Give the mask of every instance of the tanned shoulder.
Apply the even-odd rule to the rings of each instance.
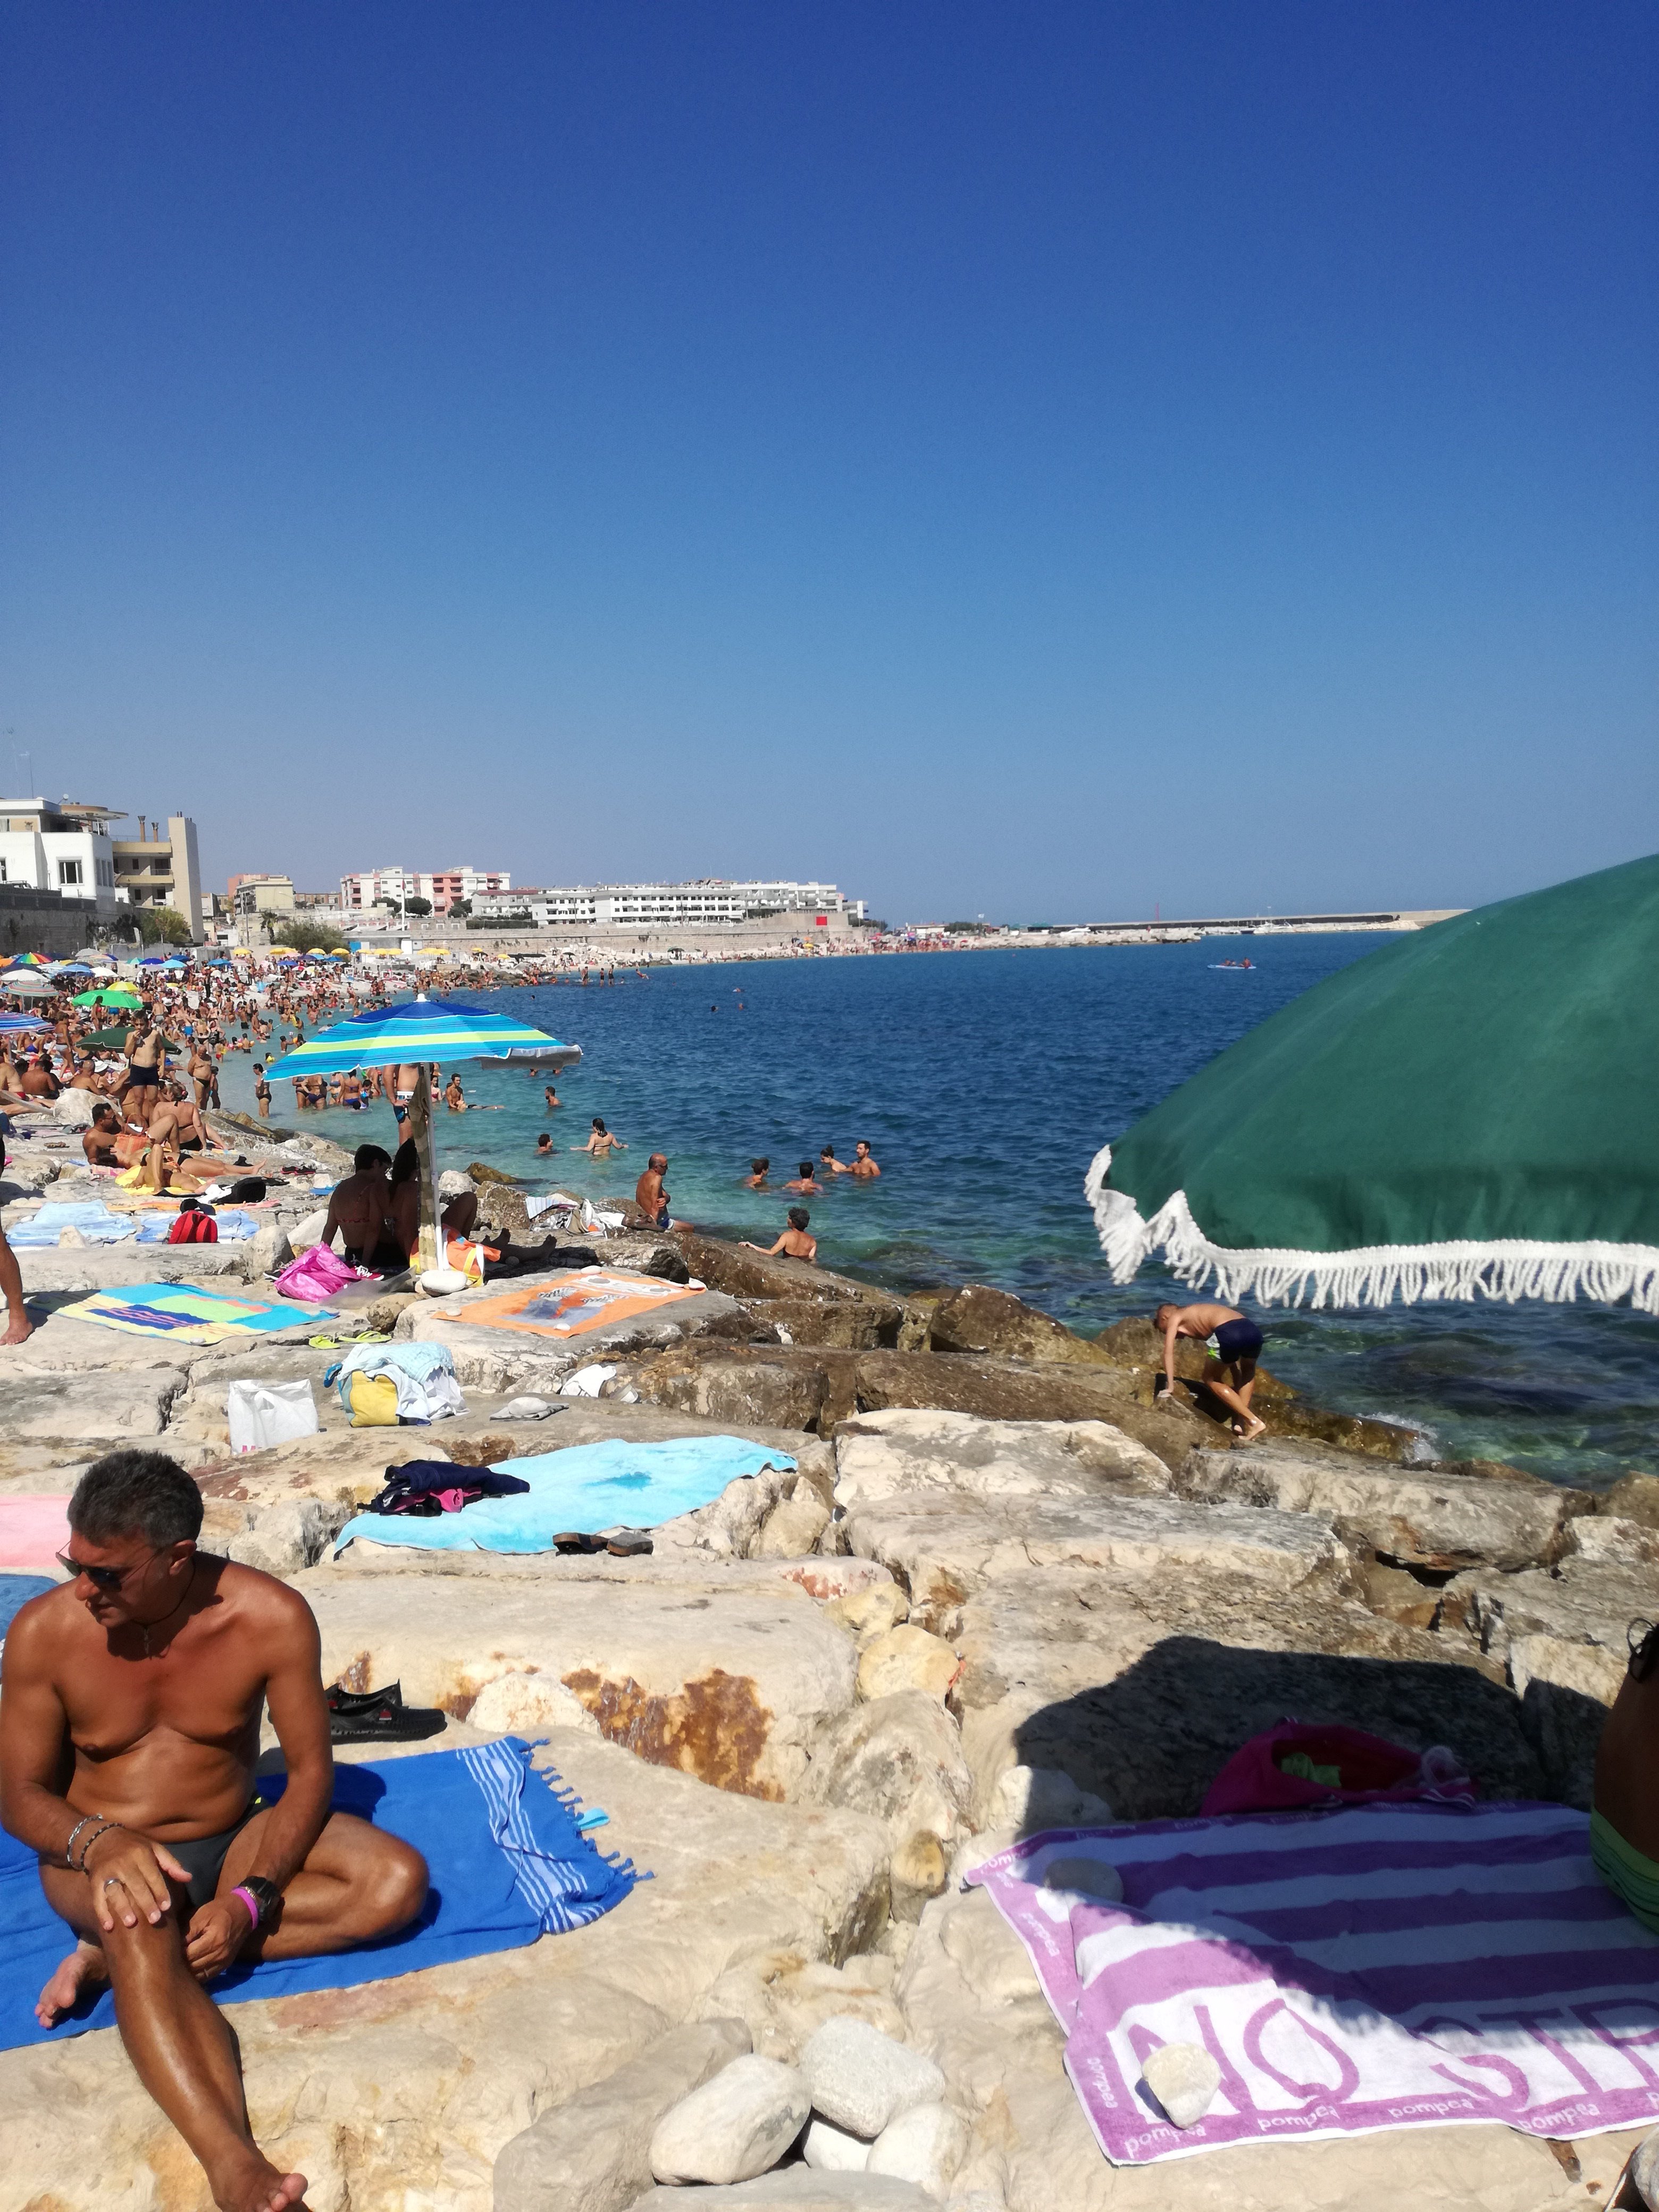
[[[6,1631],[0,1665],[11,1672],[15,1681],[25,1674],[50,1673],[52,1656],[62,1650],[65,1638],[84,1624],[87,1617],[70,1583],[64,1583],[27,1601],[13,1618]]]
[[[315,1618],[306,1599],[274,1575],[238,1562],[222,1559],[218,1567],[218,1589],[224,1601],[251,1622],[258,1624],[262,1632],[285,1637],[298,1634],[313,1641],[319,1636]]]

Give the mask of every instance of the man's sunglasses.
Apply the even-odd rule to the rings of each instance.
[[[71,1580],[84,1576],[100,1590],[112,1594],[119,1590],[126,1577],[134,1569],[90,1565],[58,1553],[54,1556]]]

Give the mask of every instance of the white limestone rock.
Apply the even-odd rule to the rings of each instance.
[[[1183,2130],[1195,2125],[1209,2108],[1220,2087],[1221,2070],[1212,2054],[1200,2046],[1182,2042],[1164,2044],[1148,2054],[1143,2067],[1144,2081],[1173,2125]]]
[[[943,1703],[960,1668],[957,1656],[949,1643],[908,1621],[872,1639],[859,1654],[857,1674],[859,1694],[869,1702],[908,1692],[919,1692]]]
[[[1632,2156],[1629,2169],[1631,2180],[1650,2212],[1659,2212],[1659,2127],[1643,2138]]]
[[[1095,1794],[1081,1789],[1061,1770],[1019,1765],[1009,1767],[1000,1778],[990,1799],[988,1826],[1000,1829],[1012,1826],[1020,1836],[1030,1836],[1046,1828],[1110,1825],[1115,1818],[1109,1802]]]
[[[843,2016],[826,2021],[811,2037],[802,2053],[801,2069],[810,2085],[813,2111],[848,2131],[873,2140],[898,2115],[914,2106],[942,2100],[945,2085],[944,2076],[932,2061],[885,2036],[860,2020]]]
[[[690,2183],[726,2184],[750,2179],[769,2171],[791,2146],[808,2118],[811,2101],[804,2074],[772,2059],[750,2054],[735,2059],[716,2076],[672,2106],[657,2124],[650,2140],[648,2162],[657,2181],[676,2185]]]
[[[892,2120],[871,2148],[867,2171],[908,2181],[938,2201],[944,2199],[968,2149],[969,2125],[960,2115],[941,2101],[914,2106]]]
[[[793,1495],[772,1508],[751,1549],[750,1556],[761,1559],[801,1559],[811,1553],[830,1518],[830,1509],[811,1485],[798,1480]]]
[[[748,2051],[749,2033],[741,2021],[722,2018],[702,2021],[672,2031],[633,2060],[543,2116],[502,2148],[494,2168],[493,2212],[597,2212],[652,2185],[647,2153],[651,2132],[667,2111]]]
[[[283,1500],[258,1514],[252,1527],[233,1539],[227,1547],[231,1559],[276,1576],[294,1574],[316,1563],[354,1510],[349,1505],[325,1502],[312,1496]]]
[[[854,1635],[860,1652],[872,1640],[908,1620],[909,1603],[907,1593],[882,1570],[883,1581],[871,1587],[850,1592],[832,1601],[825,1608],[825,1617]]]
[[[804,2166],[793,2166],[744,2184],[699,2191],[693,2200],[671,2188],[659,2188],[635,2200],[629,2212],[935,2212],[934,2202],[910,2184],[892,2178],[866,2173],[820,2172]]]
[[[819,2116],[812,2117],[802,2142],[803,2156],[807,2166],[818,2172],[865,2172],[873,2147],[868,2141],[838,2127]]]
[[[972,1415],[934,1410],[895,1409],[862,1414],[839,1425],[836,1437],[836,1504],[846,1509],[908,1493],[934,1492],[956,1498],[1094,1498],[1169,1490],[1170,1475],[1156,1455],[1107,1422],[989,1421]]]

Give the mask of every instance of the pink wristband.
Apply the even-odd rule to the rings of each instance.
[[[251,1932],[257,1931],[261,1921],[261,1913],[258,1900],[247,1888],[237,1885],[231,1892],[231,1895],[241,1900],[246,1907],[251,1916],[252,1926]]]

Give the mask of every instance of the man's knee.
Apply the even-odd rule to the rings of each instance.
[[[379,1848],[364,1879],[364,1900],[375,1935],[391,1934],[410,1924],[422,1910],[428,1893],[428,1871],[422,1855],[396,1837],[380,1837]]]

